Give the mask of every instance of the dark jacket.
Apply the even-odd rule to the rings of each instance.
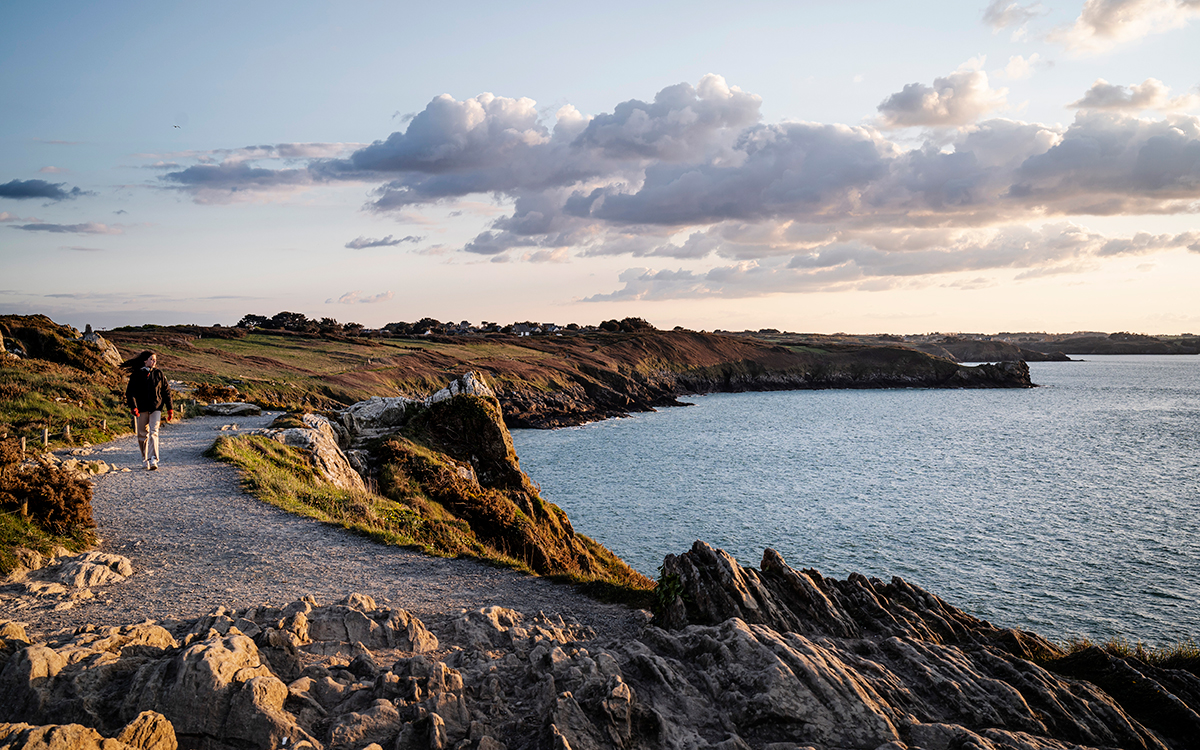
[[[125,393],[127,404],[130,410],[137,409],[141,412],[149,412],[165,410],[169,411],[173,409],[168,381],[159,369],[148,370],[141,367],[132,373]]]

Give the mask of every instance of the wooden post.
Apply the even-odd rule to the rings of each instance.
[[[29,515],[28,510],[28,500],[24,500],[21,505],[20,512],[23,519],[28,519]]]
[[[44,447],[48,446],[49,428],[43,428],[42,435],[42,441]]]
[[[23,456],[26,451],[26,439],[23,435],[20,439],[21,452]]]
[[[71,442],[70,428],[70,424],[66,424],[64,427],[63,436],[64,442]]]
[[[101,428],[102,432],[107,430],[107,420],[103,418]]]

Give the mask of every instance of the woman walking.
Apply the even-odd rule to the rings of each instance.
[[[173,407],[168,383],[163,373],[156,368],[156,354],[147,350],[122,363],[121,367],[131,372],[125,395],[127,403],[135,418],[136,430],[144,467],[148,470],[157,470],[159,459],[159,426],[163,408],[167,410],[169,423],[173,417]]]

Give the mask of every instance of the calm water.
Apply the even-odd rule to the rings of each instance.
[[[997,625],[1031,628],[1051,638],[1123,636],[1160,644],[1200,636],[1200,356],[1126,356],[1030,365],[1035,382],[1046,387],[1026,390],[949,390],[809,391],[695,396],[695,405],[557,431],[515,430],[514,439],[523,468],[542,486],[544,497],[565,509],[577,530],[597,539],[651,578],[665,554],[685,552],[696,538],[725,549],[743,563],[757,567],[764,547],[775,547],[794,568],[814,567],[839,579],[854,571],[887,579],[896,574]]]

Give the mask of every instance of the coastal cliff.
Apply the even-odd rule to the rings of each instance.
[[[569,426],[679,404],[678,398],[691,394],[808,389],[941,388],[1032,388],[1028,365],[1021,361],[971,367],[903,347],[842,345],[806,346],[769,345],[752,339],[679,331],[604,336],[577,341],[533,340],[527,346],[550,355],[569,350],[570,357],[547,357],[541,371],[514,377],[502,370],[492,374],[508,426],[541,428]]]
[[[1186,750],[1200,734],[1200,678],[1189,671],[1159,668],[1090,648],[1069,655],[1036,634],[993,626],[896,577],[890,583],[855,575],[842,582],[791,567],[769,549],[759,570],[744,568],[726,554],[698,541],[689,552],[665,558],[658,619],[623,637],[597,638],[588,623],[492,606],[424,621],[359,593],[337,602],[297,601],[287,605],[216,611],[189,619],[30,636],[20,624],[0,621],[0,723],[0,740],[15,750],[124,750],[240,750],[251,747],[345,750],[443,748],[478,750],[648,750],[660,748],[743,750]]]
[[[509,427],[551,428],[574,425],[679,404],[678,398],[694,393],[829,388],[1027,388],[1033,385],[1023,363],[1016,361],[982,369],[886,342],[859,345],[821,337],[801,343],[773,343],[749,337],[690,331],[573,332],[566,335],[419,336],[400,338],[328,338],[284,331],[185,328],[110,332],[109,337],[126,353],[148,348],[158,351],[160,366],[182,382],[235,388],[241,399],[288,411],[343,408],[373,396],[424,398],[441,388],[447,372],[481,371],[494,389]]]

